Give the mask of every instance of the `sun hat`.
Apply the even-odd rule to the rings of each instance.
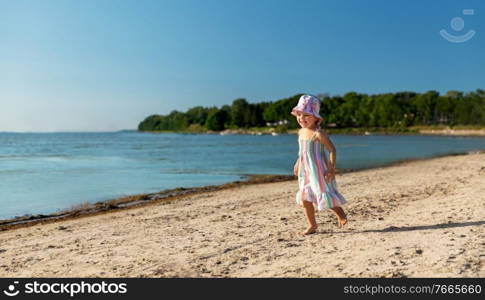
[[[313,115],[314,116],[319,119],[319,123],[324,119],[319,115],[320,107],[320,103],[319,99],[312,95],[302,95],[299,99],[297,106],[295,106],[292,110],[291,114],[295,116],[297,115],[296,112],[300,112]]]

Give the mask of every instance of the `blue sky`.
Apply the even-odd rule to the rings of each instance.
[[[442,93],[453,89],[469,91],[485,87],[485,1],[424,1],[342,0],[338,1],[284,0],[212,0],[146,1],[100,0],[94,1],[0,0],[0,131],[108,131],[136,128],[139,122],[150,114],[166,114],[175,109],[182,111],[194,106],[221,106],[241,97],[251,102],[272,101],[299,93],[328,93],[332,95],[354,91],[371,94],[384,92],[437,90]],[[474,37],[464,43],[451,43],[438,34],[443,29],[458,36],[472,30],[476,32]],[[449,24],[453,18],[462,18],[465,26],[459,32]],[[474,15],[463,15],[463,9],[474,9]]]

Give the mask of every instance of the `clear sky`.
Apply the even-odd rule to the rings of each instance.
[[[384,92],[437,90],[442,93],[452,89],[467,91],[485,88],[485,1],[351,0],[189,0],[166,1],[120,0],[51,0],[0,0],[0,131],[108,131],[136,128],[139,122],[150,114],[166,114],[173,110],[184,111],[193,106],[221,106],[241,97],[251,102],[272,101],[299,93],[328,93],[332,95],[354,91],[371,94]],[[448,42],[438,33],[443,29],[456,36],[465,36],[471,29],[477,33],[469,40],[461,43]],[[473,15],[463,13],[463,9],[473,9]]]

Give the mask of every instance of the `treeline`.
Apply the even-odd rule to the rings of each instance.
[[[400,129],[415,125],[485,125],[485,90],[478,89],[474,92],[465,93],[458,91],[450,91],[443,95],[435,91],[429,91],[424,93],[402,92],[371,95],[350,92],[342,96],[331,96],[324,94],[316,95],[322,102],[320,113],[324,119],[323,126],[342,128],[375,127]],[[220,108],[195,106],[186,112],[173,111],[167,115],[151,115],[141,122],[137,129],[141,131],[182,131],[192,128],[196,128],[217,131],[229,129],[271,126],[283,126],[288,129],[299,128],[296,120],[290,113],[291,109],[296,105],[301,94],[271,102],[248,103],[246,99],[235,99],[231,105],[225,105]]]

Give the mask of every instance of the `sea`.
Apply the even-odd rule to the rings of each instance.
[[[144,133],[135,131],[114,132],[100,132],[18,133],[0,132],[0,219],[58,212],[81,204],[109,200],[134,194],[149,193],[180,187],[196,187],[221,184],[244,179],[250,174],[268,174],[291,175],[298,152],[297,135],[241,135]],[[343,171],[383,166],[400,161],[485,150],[485,137],[430,136],[416,135],[330,135],[337,150],[337,168]]]

